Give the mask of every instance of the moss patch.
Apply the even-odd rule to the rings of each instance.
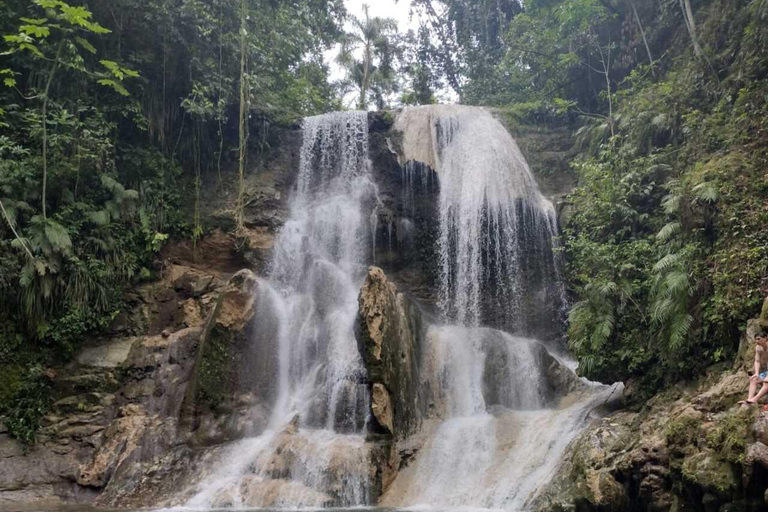
[[[704,451],[686,458],[682,466],[682,475],[686,481],[707,490],[723,494],[729,494],[735,489],[737,484],[732,465],[718,457],[714,452]]]
[[[198,371],[198,399],[216,410],[232,392],[232,368],[234,359],[231,344],[231,333],[216,323],[209,333],[202,355]]]
[[[725,460],[732,463],[743,463],[746,453],[751,428],[754,423],[756,411],[755,409],[742,408],[733,413],[727,415],[719,421],[716,428],[707,435],[706,441],[708,446]]]

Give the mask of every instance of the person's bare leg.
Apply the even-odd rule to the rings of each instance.
[[[758,387],[758,386],[762,382],[755,379],[750,379],[750,383],[748,396],[748,400],[749,400],[755,397],[757,393]]]
[[[747,402],[752,400],[755,395],[756,395],[759,382],[754,376],[749,379],[749,385],[748,398],[737,403],[745,406]]]
[[[768,382],[763,382],[762,388],[760,390],[755,397],[749,400],[748,399],[748,403],[758,403],[761,398],[767,394],[768,394]]]

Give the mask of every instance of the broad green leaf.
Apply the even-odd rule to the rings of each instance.
[[[63,1],[59,0],[35,0],[35,3],[41,7],[48,9],[54,8],[62,5],[66,5]]]
[[[23,25],[19,27],[19,30],[28,35],[33,36],[39,38],[44,38],[50,35],[50,30],[47,26],[31,25]]]
[[[116,62],[107,60],[101,60],[100,63],[105,67],[117,78],[121,80],[126,76],[121,70],[120,66]]]
[[[44,54],[40,51],[38,47],[33,44],[28,43],[24,43],[19,46],[20,51],[21,50],[27,50],[31,52],[36,56],[42,58],[44,57]]]
[[[109,87],[113,89],[117,92],[123,96],[129,96],[130,94],[127,89],[120,84],[114,80],[108,79],[101,79],[97,81],[101,85]]]
[[[38,19],[33,18],[21,17],[20,20],[26,23],[34,25],[42,25],[46,23],[48,21],[47,18],[36,18]]]
[[[79,45],[89,52],[93,54],[96,54],[97,52],[96,48],[84,38],[77,36],[76,35],[75,39]]]

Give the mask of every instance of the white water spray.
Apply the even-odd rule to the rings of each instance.
[[[404,155],[411,173],[422,162],[438,172],[440,184],[440,200],[439,204],[441,273],[440,286],[441,307],[448,321],[471,326],[492,325],[516,332],[529,331],[533,312],[550,315],[549,323],[557,321],[565,305],[556,252],[557,222],[554,206],[540,192],[528,165],[517,144],[504,127],[485,109],[459,106],[431,106],[407,109],[398,117],[396,128],[404,133]]]
[[[277,371],[269,430],[258,437],[233,445],[222,459],[219,470],[204,485],[188,505],[205,508],[353,506],[369,503],[368,458],[364,439],[369,407],[364,368],[354,335],[358,296],[371,247],[370,208],[378,203],[376,187],[369,176],[367,112],[329,114],[305,119],[297,190],[291,201],[291,215],[278,236],[270,279],[260,282],[254,348],[266,358],[277,356]]]

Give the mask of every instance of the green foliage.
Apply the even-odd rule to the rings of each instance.
[[[366,110],[370,100],[373,99],[379,109],[385,108],[388,94],[396,91],[397,85],[395,78],[394,59],[400,51],[396,41],[397,23],[393,18],[370,17],[367,4],[364,5],[365,18],[351,17],[354,30],[344,35],[337,63],[343,67],[347,76],[342,85],[343,90],[356,90],[358,94],[357,109]],[[361,59],[355,54],[359,50]]]
[[[229,338],[230,334],[222,327],[215,324],[207,337],[197,374],[197,380],[198,398],[212,408],[218,408],[230,394],[230,379],[233,357]]]
[[[21,442],[26,448],[36,442],[37,434],[42,419],[48,412],[52,402],[51,385],[48,378],[40,367],[34,367],[29,370],[21,383],[17,385],[16,390],[8,400],[0,402],[0,414],[5,415],[4,423],[10,434]]]
[[[664,430],[663,434],[668,445],[673,452],[677,455],[685,454],[691,451],[692,447],[697,446],[701,438],[701,420],[690,416],[684,416],[669,422]]]
[[[0,12],[6,59],[0,73],[6,87],[0,93],[0,351],[16,347],[31,351],[44,347],[65,360],[85,337],[105,329],[120,309],[125,288],[152,275],[157,254],[171,237],[184,237],[203,232],[199,223],[191,230],[185,205],[192,192],[191,182],[199,184],[214,165],[219,173],[238,143],[232,137],[231,109],[240,102],[236,91],[239,72],[239,2],[186,0],[172,4],[155,0],[117,1],[85,7],[58,0],[36,0],[29,5],[14,1]],[[341,0],[301,0],[282,2],[249,1],[246,55],[250,102],[261,151],[267,147],[269,125],[328,110],[338,105],[321,55],[339,38],[344,9]]]
[[[764,226],[768,221],[764,131],[768,85],[764,67],[751,59],[737,59],[724,64],[719,82],[701,64],[684,53],[676,56],[675,67],[655,76],[642,66],[629,73],[615,96],[612,117],[586,117],[579,134],[584,154],[574,165],[581,183],[570,197],[573,212],[564,233],[570,285],[579,299],[570,317],[570,343],[584,373],[603,380],[641,379],[649,389],[700,373],[706,366],[734,356],[745,321],[756,314],[768,290],[768,256]],[[768,36],[748,7],[722,18],[723,2],[709,1],[702,40],[712,41],[708,51],[739,51],[751,55],[765,40],[753,38],[756,33]]]

